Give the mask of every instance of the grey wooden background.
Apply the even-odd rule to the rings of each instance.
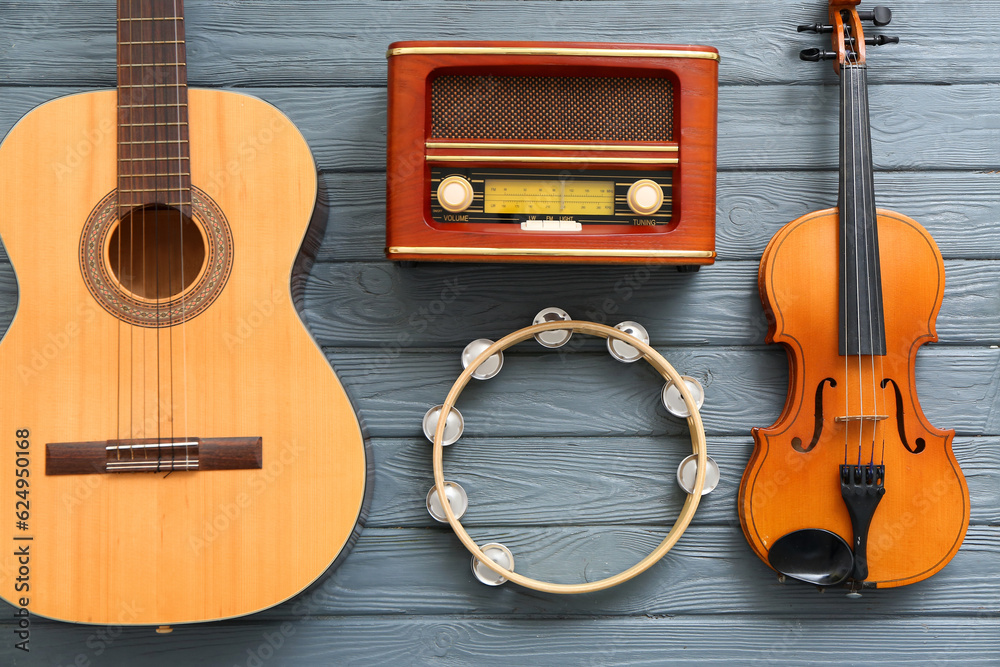
[[[736,520],[735,493],[752,445],[749,428],[773,422],[784,400],[787,372],[784,353],[763,343],[766,326],[755,287],[758,259],[768,239],[788,220],[836,201],[837,88],[830,66],[799,62],[797,52],[822,40],[795,33],[795,25],[824,20],[824,0],[773,0],[410,1],[188,0],[188,59],[191,85],[240,89],[277,105],[302,128],[329,188],[330,224],[307,288],[308,321],[356,404],[372,436],[377,481],[368,526],[344,565],[317,591],[258,615],[230,622],[183,627],[164,637],[145,629],[64,625],[35,619],[30,657],[13,650],[11,607],[0,608],[0,664],[76,665],[608,664],[1000,663],[1000,156],[1000,5],[989,0],[898,2],[890,30],[902,43],[873,51],[871,102],[879,204],[917,218],[933,233],[945,257],[948,284],[938,324],[940,341],[921,351],[917,371],[922,405],[933,424],[958,430],[954,449],[969,482],[972,521],[959,555],[937,576],[910,587],[866,593],[861,600],[778,580],[748,549]],[[386,45],[402,39],[519,39],[711,44],[720,49],[718,263],[693,274],[625,267],[426,265],[403,269],[384,260]],[[609,322],[634,319],[648,327],[654,344],[681,371],[698,377],[707,388],[704,425],[724,478],[669,556],[635,581],[598,594],[565,598],[475,582],[465,550],[422,506],[431,481],[430,449],[418,426],[424,410],[441,401],[460,369],[458,353],[474,337],[496,338],[528,324],[539,308],[558,304],[578,318]],[[446,453],[447,477],[462,482],[473,500],[465,521],[475,539],[503,541],[515,552],[519,572],[569,583],[619,572],[659,543],[684,501],[672,473],[688,449],[685,427],[657,405],[658,382],[647,367],[619,365],[590,341],[563,355],[527,343],[510,353],[500,377],[469,388],[460,403],[468,424],[464,440]],[[32,107],[56,96],[115,85],[114,3],[109,0],[0,0],[0,137]],[[8,268],[0,276],[0,316],[10,321],[17,290]]]

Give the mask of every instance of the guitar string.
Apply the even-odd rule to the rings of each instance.
[[[156,386],[156,433],[157,473],[161,469],[163,454],[162,440],[161,353],[161,329],[160,312],[161,308],[160,261],[160,219],[166,215],[158,210],[159,204],[155,202],[150,206],[153,213],[154,238],[153,251],[154,279],[153,283],[155,311],[153,334],[155,340]],[[155,157],[159,157],[159,144],[155,143],[162,127],[167,95],[166,89],[162,87],[160,79],[161,68],[155,66],[159,60],[156,43],[148,45],[151,53],[147,66],[150,70],[154,84],[153,91],[154,100],[153,153]],[[167,193],[158,191],[164,179],[160,174],[160,160],[156,159],[154,171],[154,202],[158,199],[166,198]],[[155,42],[158,36],[157,21],[148,21],[151,25],[151,42]],[[154,0],[150,12],[151,18],[155,17],[157,4]],[[165,150],[168,145],[163,144]]]
[[[184,398],[183,403],[184,426],[182,437],[186,443],[188,439],[187,425],[186,330],[185,306],[187,297],[184,292],[186,276],[185,271],[184,221],[183,202],[188,200],[187,193],[191,193],[190,188],[185,192],[184,188],[183,139],[182,115],[180,106],[182,93],[180,57],[181,26],[177,0],[173,0],[174,55],[175,73],[175,101],[178,147],[177,171],[179,202],[183,203],[178,209],[179,236],[180,240],[179,248],[180,280],[179,284],[181,295],[177,305],[182,338],[181,342],[184,376],[182,390]],[[175,425],[173,394],[173,358],[171,354],[171,412],[172,436]],[[188,470],[190,465],[188,448],[185,444],[183,469]],[[171,350],[173,350],[173,321],[171,321]],[[192,217],[194,214],[192,192],[190,198]],[[188,171],[190,175],[190,149],[188,149]],[[172,455],[175,450],[171,448]]]
[[[119,281],[122,277],[122,266],[121,246],[123,231],[122,206],[124,177],[124,168],[123,155],[126,149],[121,142],[123,135],[121,124],[124,113],[123,104],[126,89],[119,85],[116,95],[116,116],[118,143],[116,147],[117,169],[118,208],[117,212],[118,224],[116,270]],[[131,84],[131,67],[122,67],[126,60],[122,48],[124,42],[134,42],[131,21],[119,21],[117,26],[118,46],[116,79],[120,85],[124,82],[123,71],[129,72],[128,83]],[[122,379],[121,370],[122,342],[122,318],[117,318],[116,375],[117,379],[115,416],[116,424],[116,442],[121,442],[121,397]],[[119,18],[124,18],[124,9],[119,2],[118,11]],[[116,450],[116,460],[121,460],[121,447]],[[128,38],[123,35],[125,25],[128,25]]]

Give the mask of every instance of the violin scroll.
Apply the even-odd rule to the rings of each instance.
[[[840,67],[846,63],[863,64],[866,60],[865,47],[899,43],[899,37],[880,35],[866,39],[861,25],[862,21],[870,21],[877,27],[882,27],[891,23],[892,13],[888,7],[876,6],[872,10],[864,11],[855,9],[861,0],[830,0],[829,13],[830,24],[802,24],[797,27],[797,32],[809,32],[821,34],[831,34],[833,52],[814,47],[800,51],[800,60],[815,62],[823,60],[835,60],[834,69],[839,73]]]

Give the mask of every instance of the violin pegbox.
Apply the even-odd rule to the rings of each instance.
[[[801,50],[800,59],[813,62],[824,60],[834,60],[834,70],[839,73],[840,66],[846,63],[863,64],[866,60],[866,47],[899,43],[899,37],[882,35],[865,38],[862,26],[862,21],[871,21],[877,28],[891,23],[892,13],[888,7],[877,6],[867,11],[856,10],[860,0],[829,0],[829,24],[803,24],[798,26],[798,32],[811,32],[821,34],[831,34],[832,52],[817,47]]]

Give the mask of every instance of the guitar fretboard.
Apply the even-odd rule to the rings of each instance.
[[[117,60],[118,102],[118,175],[119,206],[122,217],[135,207],[153,204],[174,206],[190,217],[191,199],[185,43],[184,38],[183,0],[118,0]]]

